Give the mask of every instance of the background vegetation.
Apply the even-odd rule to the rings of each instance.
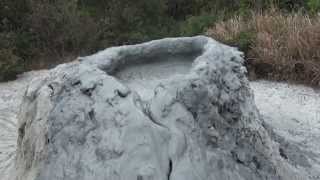
[[[242,16],[235,16],[225,21],[218,22],[207,31],[207,35],[231,45],[239,47],[246,54],[247,62],[247,66],[249,70],[251,78],[264,78],[287,81],[301,82],[318,86],[320,81],[320,16],[312,16],[300,13],[295,13],[285,14],[275,9],[271,9],[265,12],[252,12],[251,16],[255,18],[244,19]]]
[[[237,46],[246,53],[248,67],[252,78],[257,77],[308,83],[314,85],[319,85],[320,79],[320,18],[318,14],[320,7],[320,0],[133,0],[19,0],[0,0],[0,81],[15,78],[16,74],[32,69],[49,68],[59,63],[71,60],[78,56],[89,54],[101,49],[115,45],[130,44],[172,36],[191,36],[201,34],[205,34],[233,46]]]

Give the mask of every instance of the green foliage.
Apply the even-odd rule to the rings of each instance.
[[[192,36],[202,34],[205,32],[207,28],[214,24],[216,20],[216,16],[208,15],[202,15],[200,16],[193,16],[189,17],[186,21],[181,24],[181,35],[186,36]]]
[[[251,47],[252,43],[255,38],[256,34],[253,32],[241,32],[235,41],[237,42],[239,43],[237,43],[240,50],[244,52],[248,52],[248,51]]]
[[[87,46],[92,44],[92,40],[95,40],[96,36],[94,35],[98,32],[97,26],[92,19],[86,16],[82,16],[81,12],[78,10],[77,6],[76,1],[65,1],[61,0],[54,3],[46,3],[42,4],[36,3],[32,3],[31,6],[34,7],[28,19],[28,29],[27,31],[30,37],[34,40],[33,44],[42,50],[50,54],[55,54],[62,57],[69,52],[79,52],[83,49],[91,49]]]
[[[308,0],[308,4],[307,2],[308,7],[311,12],[312,13],[316,13],[320,11],[320,0]]]
[[[256,35],[256,33],[248,31],[242,31],[236,36],[232,39],[225,43],[233,46],[240,48],[238,49],[246,53],[250,50],[252,44],[254,39],[255,39]]]
[[[17,74],[21,73],[23,71],[23,67],[21,61],[21,60],[18,56],[14,55],[13,51],[10,49],[0,49],[0,81],[6,80],[10,80],[15,78]]]
[[[251,10],[252,2],[251,0],[240,0],[240,4],[239,13],[241,16],[248,16]]]
[[[273,3],[278,7],[281,9],[291,12],[291,11],[295,11],[299,10],[303,8],[305,8],[306,4],[307,1],[305,0],[273,0]]]
[[[106,5],[108,6],[107,11],[105,11],[105,21],[103,33],[104,37],[107,37],[112,40],[111,45],[117,44],[129,44],[149,40],[154,39],[165,36],[169,32],[168,25],[172,20],[170,17],[166,16],[166,6],[165,1],[161,0],[139,0],[135,1],[123,0],[110,0],[110,4]]]
[[[22,25],[23,27],[25,22],[25,18],[28,15],[30,7],[28,5],[28,1],[30,0],[1,0],[0,3],[0,32],[7,31],[5,32],[15,31],[22,28]]]
[[[0,81],[14,79],[16,75],[22,72],[23,68],[23,64],[20,58],[15,54],[14,50],[16,49],[14,43],[14,33],[0,33]]]

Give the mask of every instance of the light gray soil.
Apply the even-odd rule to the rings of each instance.
[[[17,114],[19,111],[19,107],[21,103],[23,96],[27,86],[32,80],[37,81],[42,75],[46,73],[46,71],[38,71],[34,72],[29,72],[21,75],[17,80],[3,83],[0,83],[0,180],[11,180],[9,175],[14,166],[14,161],[16,149],[17,137],[18,133],[17,132]]]

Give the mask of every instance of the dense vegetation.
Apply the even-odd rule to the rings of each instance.
[[[14,78],[17,73],[36,68],[51,67],[60,62],[70,60],[77,56],[88,54],[110,46],[136,43],[171,36],[190,36],[204,33],[231,45],[238,46],[242,50],[246,52],[249,59],[263,59],[260,64],[271,64],[273,69],[278,68],[278,72],[282,72],[282,69],[273,63],[277,61],[283,62],[285,57],[299,62],[306,60],[319,65],[320,58],[319,49],[320,34],[315,26],[319,27],[319,21],[313,19],[319,19],[318,13],[320,9],[320,0],[67,0],[0,0],[0,81]],[[307,37],[300,37],[309,39],[306,43],[312,42],[312,47],[297,46],[281,54],[273,52],[281,46],[288,46],[289,42],[287,35],[291,28],[302,28],[300,33],[308,33]],[[263,38],[268,36],[259,32],[263,28],[258,28],[256,21],[265,21],[270,31],[266,31],[272,38],[270,47],[266,45]],[[291,26],[277,26],[283,22],[291,21],[295,15],[310,21],[310,30],[304,30],[304,24],[296,25],[296,23],[308,23],[303,21],[292,22]],[[294,79],[290,76],[286,77],[280,73],[276,73],[272,77],[276,79]],[[258,55],[263,51],[270,51],[265,48],[271,48],[272,58]],[[317,82],[317,74],[315,69],[308,81]],[[298,70],[309,71],[304,62]],[[270,9],[276,9],[279,18],[273,16]],[[298,48],[308,48],[308,54],[299,53],[304,50]],[[275,18],[264,18],[268,14]],[[294,77],[298,81],[306,79],[300,78]],[[273,28],[277,28],[276,32],[281,34],[275,34]],[[233,26],[242,26],[239,30]],[[255,47],[261,44],[260,49]],[[279,44],[274,42],[280,40]],[[268,21],[278,21],[273,23]],[[292,68],[287,69],[291,72]],[[235,29],[239,31],[234,33]]]
[[[207,35],[226,43],[238,47],[245,52],[247,60],[247,65],[251,78],[266,78],[278,80],[298,82],[306,83],[310,85],[320,86],[320,16],[311,16],[306,14],[298,13],[285,14],[274,8],[262,13],[252,12],[252,18],[246,19],[241,16],[235,16],[225,21],[218,22],[207,31]]]

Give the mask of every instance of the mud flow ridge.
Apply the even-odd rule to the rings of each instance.
[[[152,98],[155,89],[158,85],[163,84],[173,83],[173,80],[178,81],[184,78],[184,75],[188,74],[194,61],[198,57],[198,53],[191,53],[189,54],[185,54],[155,57],[156,58],[149,58],[130,61],[132,63],[127,63],[119,69],[115,71],[114,76],[118,78],[121,82],[125,84],[131,89],[135,91],[144,99],[148,99]]]

